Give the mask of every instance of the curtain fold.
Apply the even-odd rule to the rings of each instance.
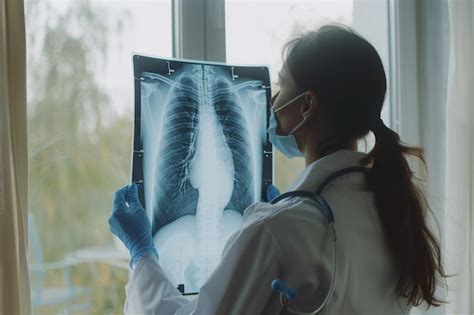
[[[472,57],[473,53],[473,24],[472,20],[474,3],[470,0],[417,0],[416,5],[417,45],[418,99],[420,118],[419,124],[421,143],[425,150],[429,176],[428,195],[430,204],[440,224],[440,235],[445,271],[453,277],[447,279],[448,292],[438,291],[440,298],[445,297],[450,303],[438,308],[433,308],[426,312],[414,310],[412,314],[474,314],[474,300],[473,289],[474,283],[473,246],[474,226],[473,217],[474,139],[473,135],[474,113],[474,77]]]
[[[445,256],[448,272],[457,274],[456,276],[448,280],[449,290],[448,299],[452,302],[447,307],[447,312],[451,314],[474,314],[474,297],[473,293],[474,279],[472,242],[474,229],[472,200],[473,196],[473,156],[474,150],[473,141],[474,89],[473,56],[473,41],[474,37],[472,20],[473,2],[469,0],[453,0],[449,2],[449,19],[451,28],[449,62],[449,72],[447,78],[447,100],[445,110],[446,131],[445,140],[446,145],[444,166],[445,172],[444,190]]]
[[[25,22],[23,0],[0,0],[0,163],[0,271],[0,315],[25,314],[31,314],[30,291],[27,258],[27,223],[28,169],[27,136],[26,87],[26,51]]]

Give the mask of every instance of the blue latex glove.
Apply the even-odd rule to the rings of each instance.
[[[138,194],[138,188],[136,184],[132,184],[123,187],[115,192],[111,214],[108,220],[110,231],[118,237],[123,242],[130,252],[131,258],[130,267],[133,269],[139,259],[145,255],[150,253],[158,256],[152,236],[151,229],[151,225],[145,210],[140,204]]]
[[[271,184],[267,186],[266,193],[266,202],[270,202],[273,199],[279,195],[280,195],[280,192],[278,188],[272,184]]]

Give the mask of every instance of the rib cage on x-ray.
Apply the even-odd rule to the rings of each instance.
[[[251,144],[249,140],[248,124],[237,101],[238,96],[226,78],[218,77],[213,80],[205,76],[213,76],[202,66],[202,73],[184,73],[176,79],[176,83],[170,93],[171,97],[168,101],[163,114],[163,123],[161,141],[157,152],[159,163],[156,168],[155,181],[156,202],[153,207],[153,234],[163,226],[185,215],[195,215],[199,191],[190,185],[189,176],[190,163],[194,156],[196,141],[198,136],[199,110],[203,110],[207,105],[216,115],[232,155],[234,179],[234,188],[230,201],[225,208],[243,212],[255,199],[254,179],[252,157],[250,153]],[[197,81],[191,76],[202,75],[201,80]]]
[[[243,221],[243,212],[247,207],[261,198],[262,186],[271,182],[272,170],[271,146],[267,145],[266,128],[270,93],[268,68],[260,66],[233,66],[208,63],[167,60],[140,56],[134,56],[136,102],[135,121],[134,156],[132,180],[144,184],[139,186],[140,198],[151,221],[153,237],[159,254],[160,265],[173,285],[184,284],[183,292],[196,294],[219,263],[224,246],[231,235],[239,229]]]

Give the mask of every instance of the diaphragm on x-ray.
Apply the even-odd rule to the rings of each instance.
[[[187,60],[154,58],[134,55],[135,88],[135,115],[132,181],[138,183],[140,199],[148,214],[152,225],[152,231],[159,256],[160,264],[170,281],[184,293],[197,293],[218,264],[226,241],[241,225],[243,211],[253,203],[261,200],[264,187],[272,181],[272,155],[266,132],[268,121],[270,90],[269,68],[262,66],[236,66]]]

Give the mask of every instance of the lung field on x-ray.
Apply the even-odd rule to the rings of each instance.
[[[224,209],[231,209],[241,212],[255,200],[253,158],[251,154],[250,135],[247,122],[242,109],[238,103],[238,96],[234,88],[226,78],[220,77],[213,82],[206,77],[206,73],[202,70],[202,80],[194,81],[196,74],[185,73],[179,77],[170,93],[170,98],[165,108],[161,140],[159,146],[157,159],[158,163],[155,172],[156,202],[153,208],[153,234],[163,226],[185,215],[195,215],[199,191],[190,184],[190,171],[191,163],[196,155],[197,140],[199,135],[198,126],[200,119],[200,110],[202,123],[214,123],[211,116],[215,114],[223,134],[214,134],[215,137],[224,137],[230,150],[231,156],[226,152],[222,152],[222,158],[232,159],[225,161],[229,172],[233,173],[233,189],[231,199]],[[224,151],[228,147],[224,146],[220,150]],[[210,177],[215,174],[206,174]]]
[[[165,108],[161,138],[156,158],[158,162],[155,171],[155,198],[152,209],[153,217],[153,223],[152,230],[153,234],[163,226],[185,215],[195,215],[197,203],[199,196],[199,191],[190,184],[189,174],[192,160],[195,156],[198,134],[197,128],[199,121],[199,105],[202,97],[198,86],[193,80],[190,74],[179,77],[171,92],[171,96]]]
[[[244,117],[242,109],[238,103],[238,98],[234,89],[226,79],[219,77],[211,90],[210,96],[219,121],[222,127],[223,133],[232,155],[234,182],[234,187],[231,198],[226,208],[236,210],[241,212],[254,201],[255,197],[254,182],[254,176],[253,159],[257,157],[250,154],[251,150],[250,136],[247,122]]]
[[[243,211],[260,197],[263,140],[265,131],[266,91],[261,88],[262,81],[246,80],[233,81],[219,66],[191,64],[182,67],[173,75],[144,72],[141,79],[142,115],[142,134],[144,146],[144,176],[146,209],[151,217],[153,233],[160,257],[160,263],[172,282],[185,284],[186,291],[197,292],[219,261],[223,247],[228,238],[241,224]]]

